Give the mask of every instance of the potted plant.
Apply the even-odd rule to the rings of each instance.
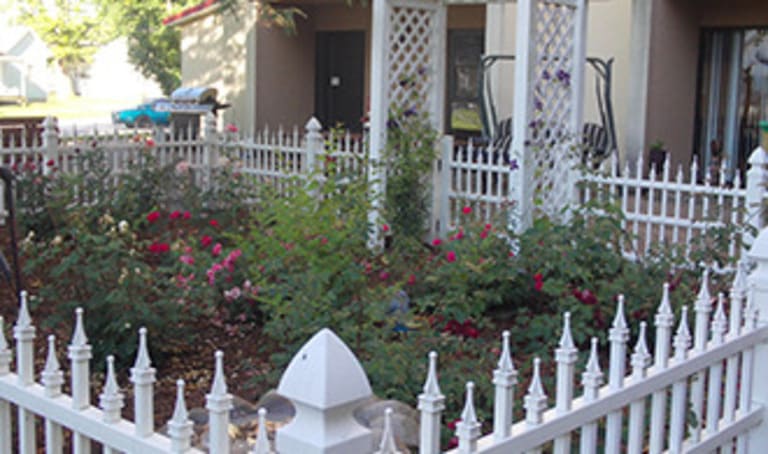
[[[664,164],[667,158],[667,152],[664,141],[657,139],[650,145],[648,164],[648,168],[649,174],[651,169],[655,170],[656,175],[660,175],[663,170]]]

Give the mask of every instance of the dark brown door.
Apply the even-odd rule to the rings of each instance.
[[[358,133],[362,128],[361,119],[363,113],[364,69],[364,46],[365,36],[363,31],[345,31],[343,32],[318,32],[316,36],[316,89],[315,108],[316,114],[326,128],[340,125],[344,128]]]

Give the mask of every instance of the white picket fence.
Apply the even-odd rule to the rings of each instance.
[[[630,329],[623,313],[634,304],[619,295],[616,315],[608,334],[609,361],[605,386],[599,360],[597,339],[592,339],[585,368],[581,375],[581,396],[577,398],[576,369],[579,353],[571,335],[570,315],[566,312],[560,341],[554,352],[556,384],[552,400],[543,386],[541,361],[536,357],[524,397],[516,388],[518,376],[509,346],[509,332],[503,334],[498,367],[490,374],[494,388],[493,431],[483,436],[474,406],[474,383],[467,382],[465,405],[455,429],[459,446],[450,453],[503,453],[542,452],[567,453],[577,446],[582,453],[693,453],[763,453],[768,439],[768,427],[763,420],[768,398],[768,389],[762,381],[768,374],[768,229],[763,230],[747,255],[757,266],[747,277],[746,265],[738,268],[729,296],[711,297],[706,269],[693,308],[693,335],[689,329],[687,306],[682,307],[675,329],[675,312],[670,304],[667,283],[654,319],[655,341],[653,356],[645,340],[649,324],[642,321],[630,355]],[[62,394],[63,374],[55,350],[56,338],[48,336],[48,355],[42,371],[35,371],[34,344],[36,333],[24,295],[14,328],[16,368],[11,372],[12,354],[0,322],[0,453],[36,454],[36,425],[42,421],[46,453],[62,452],[64,433],[70,433],[74,453],[89,453],[92,441],[101,444],[106,452],[184,453],[201,451],[190,449],[192,426],[186,409],[183,380],[178,382],[176,406],[166,434],[156,433],[153,411],[153,385],[156,379],[147,348],[147,331],[140,328],[138,353],[130,375],[134,397],[134,422],[121,418],[124,400],[111,357],[107,359],[105,382],[96,407],[89,393],[91,346],[84,329],[83,312],[77,309],[75,328],[69,347],[71,394]],[[297,416],[278,430],[273,444],[267,437],[263,409],[254,453],[314,454],[319,453],[363,453],[396,454],[396,437],[387,423],[379,448],[375,448],[371,431],[357,424],[352,411],[372,394],[367,375],[351,350],[331,330],[323,329],[295,354],[280,381],[278,392],[293,403]],[[424,391],[417,397],[420,414],[420,454],[441,453],[440,434],[445,397],[439,388],[437,352],[430,352]],[[228,429],[232,401],[223,372],[223,353],[216,352],[212,388],[205,401],[209,416],[209,452],[217,454],[230,452]],[[521,399],[525,417],[517,422],[513,416],[516,399]],[[17,413],[13,426],[12,411]]]
[[[714,175],[710,169],[700,172],[696,162],[692,163],[686,175],[681,165],[673,175],[668,159],[664,164],[661,173],[657,175],[655,167],[651,167],[647,177],[643,176],[643,163],[642,156],[634,163],[635,176],[631,176],[629,162],[621,170],[615,156],[604,162],[601,171],[581,176],[584,184],[581,194],[582,203],[607,197],[619,202],[624,218],[622,222],[623,229],[632,235],[631,241],[624,244],[625,252],[629,257],[647,254],[652,246],[675,245],[684,246],[684,256],[689,257],[694,239],[704,232],[715,228],[731,226],[736,228],[737,232],[729,238],[728,253],[730,257],[739,257],[741,240],[751,238],[748,231],[749,227],[758,231],[763,225],[768,179],[768,155],[763,148],[759,147],[751,154],[744,188],[738,171],[731,183],[726,180],[726,162]],[[703,174],[703,183],[696,180]]]
[[[322,125],[314,117],[308,121],[302,134],[297,127],[289,131],[268,129],[246,136],[236,132],[216,130],[213,116],[206,118],[201,136],[193,140],[191,130],[177,138],[163,131],[156,131],[150,142],[144,139],[95,132],[87,136],[74,134],[66,137],[58,134],[54,120],[46,119],[40,144],[18,143],[0,150],[0,163],[18,167],[30,162],[47,173],[55,169],[67,172],[78,172],[78,155],[85,150],[98,148],[103,151],[115,174],[123,172],[144,153],[152,153],[162,164],[181,160],[193,170],[198,184],[204,186],[209,185],[211,172],[219,166],[235,161],[239,172],[251,176],[251,181],[273,186],[281,193],[287,193],[297,180],[314,171],[327,174],[330,170],[364,176],[367,171],[366,137],[353,137],[349,134],[322,134]],[[580,175],[574,179],[584,189],[574,191],[574,201],[581,203],[608,197],[619,203],[624,216],[623,227],[632,239],[623,245],[625,255],[632,257],[643,256],[653,246],[685,246],[684,257],[688,257],[693,239],[709,229],[731,225],[744,231],[747,225],[759,230],[763,225],[768,179],[768,153],[759,146],[750,156],[746,182],[737,177],[729,186],[725,181],[725,167],[717,178],[706,171],[702,184],[697,179],[699,171],[695,163],[685,172],[680,166],[673,177],[668,161],[659,176],[653,168],[648,176],[644,176],[642,159],[621,169],[615,159],[606,161],[601,172]],[[451,136],[445,136],[440,145],[441,151],[434,168],[431,231],[432,236],[446,236],[459,225],[463,207],[472,206],[472,216],[489,222],[504,214],[510,227],[515,225],[514,214],[530,209],[522,204],[536,204],[535,200],[524,201],[514,200],[513,174],[521,164],[507,150],[470,144],[455,146]],[[728,252],[731,257],[739,257],[742,233],[731,236]],[[0,196],[0,213],[4,213],[3,200]],[[549,207],[545,212],[557,211]]]
[[[622,227],[631,237],[623,246],[625,255],[630,258],[646,255],[652,247],[683,246],[682,257],[689,258],[694,238],[713,228],[732,226],[737,232],[729,238],[728,255],[735,258],[740,256],[742,239],[750,239],[749,228],[758,231],[764,224],[768,179],[768,152],[759,146],[750,156],[746,181],[742,182],[739,175],[730,183],[726,181],[726,167],[718,168],[719,176],[704,172],[703,182],[698,180],[699,170],[695,162],[685,171],[680,165],[672,177],[669,161],[665,162],[662,173],[657,175],[653,167],[646,177],[642,159],[620,168],[615,155],[605,161],[599,171],[592,173],[577,172],[573,201],[582,204],[600,200],[618,203],[623,214]],[[435,230],[441,235],[456,229],[464,215],[462,209],[467,206],[472,207],[472,216],[490,222],[500,215],[511,213],[510,225],[515,226],[514,214],[527,209],[514,200],[511,175],[521,164],[504,149],[468,145],[454,146],[452,138],[446,137],[441,147],[442,151],[435,168],[435,210],[438,223]],[[555,212],[566,207],[548,207],[543,212]],[[523,203],[537,204],[535,199]]]

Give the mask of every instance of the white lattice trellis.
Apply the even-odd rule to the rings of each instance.
[[[519,159],[523,160],[522,170],[517,181],[520,207],[523,219],[522,226],[529,225],[535,201],[536,209],[550,216],[559,216],[566,205],[574,199],[574,168],[581,139],[585,52],[586,8],[584,0],[521,0],[519,4],[518,35],[518,62],[515,93],[524,93],[516,100],[515,113],[514,147]]]
[[[398,108],[405,109],[413,106],[427,109],[434,94],[430,89],[434,84],[433,69],[435,56],[433,50],[435,42],[434,33],[435,20],[434,8],[427,9],[404,6],[390,5],[389,12],[389,20],[390,26],[389,35],[388,64],[389,69],[388,80],[390,108]]]
[[[420,112],[428,112],[435,127],[441,131],[443,118],[446,40],[446,15],[444,2],[438,0],[373,0],[371,108],[370,163],[369,173],[374,193],[374,205],[368,219],[374,225],[378,224],[381,202],[386,186],[385,175],[378,164],[386,145],[387,122],[393,109],[414,109]],[[379,239],[373,238],[375,244]]]

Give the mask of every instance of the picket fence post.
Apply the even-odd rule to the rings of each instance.
[[[29,313],[27,302],[27,291],[21,291],[21,304],[18,319],[14,328],[14,337],[16,341],[16,355],[18,384],[22,386],[30,386],[34,384],[34,342],[36,329],[32,324],[32,320]],[[22,407],[18,407],[18,423],[19,453],[24,454],[32,454],[36,453],[35,418],[33,414]]]
[[[205,184],[209,189],[213,183],[213,171],[218,166],[219,150],[218,143],[217,122],[216,117],[212,112],[208,112],[204,118],[204,139],[203,137],[204,154]]]
[[[440,142],[440,152],[439,165],[435,173],[433,193],[433,216],[434,220],[433,225],[435,238],[446,236],[449,230],[450,220],[450,196],[452,176],[451,164],[453,155],[454,145],[454,137],[450,135],[445,135]]]
[[[423,387],[423,391],[418,397],[418,408],[420,412],[420,433],[419,454],[438,454],[440,451],[440,424],[442,411],[445,409],[445,397],[440,390],[437,375],[437,361],[438,353],[433,351],[429,353],[429,359],[427,377]]]
[[[748,312],[756,310],[758,318],[757,322],[758,328],[768,325],[768,228],[764,228],[759,234],[748,253],[748,257],[756,263],[756,269],[747,277],[748,293]],[[761,406],[765,409],[768,408],[768,390],[763,381],[768,375],[768,342],[763,342],[755,346],[753,357],[753,364],[752,385],[749,391],[751,395],[751,407]],[[768,425],[764,422],[751,430],[747,438],[748,452],[752,453],[763,452],[768,444]],[[748,411],[752,408],[747,408],[742,411]]]
[[[324,140],[322,134],[322,125],[318,119],[313,116],[308,121],[305,126],[306,136],[305,134],[306,146],[306,159],[304,171],[305,175],[310,176],[316,171],[316,167],[317,157],[321,155],[324,151]]]
[[[151,365],[147,344],[147,330],[144,326],[139,329],[139,345],[136,358],[134,365],[130,370],[130,380],[134,386],[134,394],[135,434],[140,437],[148,437],[152,435],[154,431],[154,415],[153,394],[156,370]]]
[[[49,161],[53,160],[54,164],[58,162],[58,148],[59,136],[56,118],[52,116],[47,116],[43,122],[42,145],[43,162],[42,167],[43,175],[49,175],[53,170],[54,166],[46,165]]]
[[[228,454],[230,451],[229,434],[229,414],[233,407],[233,397],[228,392],[223,370],[223,352],[215,351],[215,369],[211,392],[206,395],[206,408],[209,413],[209,446],[211,454]]]
[[[7,401],[0,400],[0,452],[11,452],[11,410],[10,405]],[[4,318],[0,315],[0,376],[8,375],[10,372],[10,364],[12,360],[12,354],[5,336]]]
[[[758,146],[752,153],[748,159],[749,169],[747,172],[746,191],[746,219],[749,225],[754,228],[756,232],[760,232],[764,225],[763,218],[763,197],[768,181],[768,171],[765,169],[768,164],[768,153],[762,146]],[[751,235],[747,234],[745,238],[747,245],[751,244]]]
[[[313,336],[295,355],[283,374],[278,386],[278,393],[294,403],[296,415],[289,424],[277,430],[276,451],[282,453],[323,454],[366,453],[374,452],[372,432],[356,422],[353,412],[356,407],[373,396],[368,379],[360,363],[350,349],[330,330],[325,328]]]

